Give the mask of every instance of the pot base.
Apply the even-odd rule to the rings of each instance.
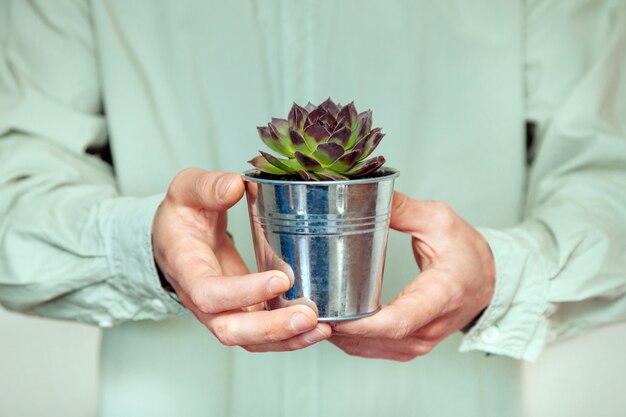
[[[320,317],[318,318],[318,322],[337,322],[353,320],[359,319],[371,316],[375,314],[381,310],[381,306],[377,307],[374,311],[361,314],[352,316],[336,317]]]

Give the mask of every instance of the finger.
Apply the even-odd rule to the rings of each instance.
[[[337,335],[334,335],[328,340],[341,349],[349,355],[370,358],[386,359],[403,361],[410,360],[416,357],[425,355],[433,349],[436,343],[420,340],[419,338],[411,337],[399,340],[385,339],[375,339],[354,337]]]
[[[437,201],[416,200],[411,198],[400,192],[395,192],[393,197],[390,220],[390,227],[401,232],[425,232],[448,227],[455,217],[454,213],[450,207],[444,203]]]
[[[361,319],[337,323],[333,329],[335,333],[356,336],[375,338],[402,339],[409,336],[422,327],[445,313],[449,298],[444,285],[440,284],[436,278],[436,274],[429,270],[424,272],[388,305],[383,306],[379,312],[371,316]]]
[[[260,303],[251,306],[243,307],[242,310],[245,311],[251,312],[256,311],[261,311],[265,310],[265,303]]]
[[[212,275],[212,270],[208,267],[198,273],[190,273],[186,277],[178,279],[178,284],[187,295],[192,304],[200,311],[207,314],[215,314],[261,303],[285,292],[291,287],[292,283],[286,275],[279,271],[273,271],[233,276],[224,276]]]
[[[219,248],[215,249],[215,254],[223,271],[224,275],[242,275],[249,274],[250,272],[243,259],[228,236],[226,236]]]
[[[203,170],[196,168],[190,168],[182,171],[175,176],[166,195],[176,203],[183,204],[195,208],[202,208],[210,211],[221,212],[226,210],[231,207],[242,198],[244,191],[244,186],[243,181],[240,175],[235,173],[213,172]]]
[[[280,342],[309,331],[315,328],[317,324],[317,315],[309,308],[301,305],[269,311],[247,312],[242,311],[230,312],[212,316],[205,320],[205,324],[224,345],[230,346],[241,345],[254,345]]]
[[[330,337],[332,333],[330,325],[326,323],[318,323],[314,329],[302,334],[280,342],[243,346],[248,352],[275,352],[292,351],[302,349],[317,343]]]
[[[451,317],[447,315],[434,320],[416,331],[414,335],[419,338],[428,341],[433,341],[440,340],[445,337],[457,330],[453,328],[452,323]]]

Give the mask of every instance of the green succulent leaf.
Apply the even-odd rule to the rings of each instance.
[[[268,124],[268,128],[271,136],[273,140],[274,147],[272,149],[286,156],[293,156],[294,147],[291,138],[289,134],[289,129],[287,121],[283,119],[272,119],[272,122]]]
[[[248,161],[248,162],[256,168],[266,173],[276,175],[283,175],[288,174],[288,172],[278,168],[268,162],[266,158],[262,156],[258,156]]]
[[[372,122],[372,113],[370,109],[358,115],[357,120],[357,126],[352,131],[347,145],[345,146],[349,149],[353,147],[360,139],[368,135],[370,131]]]
[[[271,149],[285,156],[290,156],[294,154],[291,147],[291,141],[287,141],[283,139],[277,135],[273,135],[269,127],[257,127],[257,130],[262,141]]]
[[[318,169],[322,168],[321,164],[315,159],[311,156],[305,154],[297,150],[294,154],[295,158],[298,162],[305,170],[310,171],[314,171]]]
[[[304,137],[311,150],[315,149],[319,143],[325,142],[329,138],[330,134],[321,124],[316,123],[307,126],[304,131]]]
[[[290,173],[296,173],[298,169],[294,169],[294,168],[290,162],[290,160],[280,159],[266,152],[260,151],[261,155],[272,165],[277,168],[283,171]]]
[[[306,152],[309,151],[310,147],[303,136],[292,128],[289,128],[289,134],[291,143],[291,147],[294,151],[297,150]],[[293,157],[293,152],[287,156]]]
[[[325,180],[331,180],[336,181],[347,180],[350,178],[346,176],[326,168],[323,168],[315,173],[316,175]]]
[[[360,154],[357,149],[346,153],[339,158],[332,164],[330,165],[330,169],[339,173],[345,173],[351,169],[355,164],[358,160]]]
[[[312,156],[319,161],[322,165],[326,166],[330,165],[338,159],[344,153],[344,149],[341,145],[330,142],[326,142],[328,143],[323,143],[317,146],[316,150],[313,152]]]
[[[273,118],[267,127],[258,127],[258,133],[264,143],[271,149],[286,157],[282,159],[264,152],[249,162],[263,172],[276,175],[297,174],[305,180],[343,180],[365,175],[379,168],[384,162],[384,157],[367,158],[376,148],[384,136],[380,128],[372,129],[372,114],[370,110],[358,113],[353,102],[345,106],[334,103],[330,97],[318,106],[308,103],[304,108],[293,102],[287,119]]]

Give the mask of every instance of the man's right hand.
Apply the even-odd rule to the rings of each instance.
[[[316,313],[306,306],[300,305],[269,311],[263,311],[262,303],[288,290],[293,283],[282,271],[270,271],[251,274],[227,234],[227,218],[226,211],[243,197],[244,185],[240,175],[231,173],[209,172],[198,169],[186,169],[178,174],[171,183],[166,196],[156,213],[152,227],[154,256],[157,265],[175,290],[181,301],[223,344],[230,346],[238,345],[255,352],[272,351],[286,351],[300,349],[327,338],[332,334],[329,324],[318,323]]]

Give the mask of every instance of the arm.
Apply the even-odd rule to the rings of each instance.
[[[190,169],[183,171],[174,178],[166,194],[141,198],[120,196],[112,167],[92,154],[106,145],[106,124],[102,113],[98,72],[88,2],[70,1],[19,1],[9,4],[9,26],[0,64],[0,302],[7,308],[25,313],[98,324],[104,327],[131,320],[160,319],[183,313],[185,309],[161,288],[155,265],[155,260],[184,304],[224,345],[241,345],[252,351],[300,349],[330,335],[328,325],[318,325],[316,313],[304,305],[273,312],[259,311],[258,304],[287,290],[291,284],[289,278],[277,271],[250,274],[226,233],[226,211],[243,196],[243,183],[239,175]]]
[[[530,2],[528,8],[527,59],[527,117],[537,124],[537,151],[530,173],[525,221],[513,229],[501,231],[482,230],[494,251],[499,277],[494,297],[482,320],[470,333],[462,346],[463,350],[478,349],[529,359],[535,359],[549,339],[576,335],[591,327],[626,319],[626,160],[626,9],[623,2],[601,1],[592,8],[582,2],[561,1],[550,4]],[[497,326],[503,338],[488,345],[477,336],[490,326]]]
[[[493,252],[493,261],[483,240],[477,237],[477,231],[444,205],[396,196],[392,213],[392,227],[412,235],[414,253],[423,273],[376,316],[337,326],[332,340],[347,353],[404,360],[429,352],[439,341],[465,326],[486,306],[485,312],[462,340],[461,351],[477,350],[529,360],[537,359],[553,329],[557,335],[573,335],[589,327],[626,319],[626,120],[626,8],[622,2],[600,2],[591,7],[581,2],[529,2],[527,53],[528,117],[537,123],[539,143],[529,179],[529,190],[525,219],[516,227],[506,230],[480,229]]]

